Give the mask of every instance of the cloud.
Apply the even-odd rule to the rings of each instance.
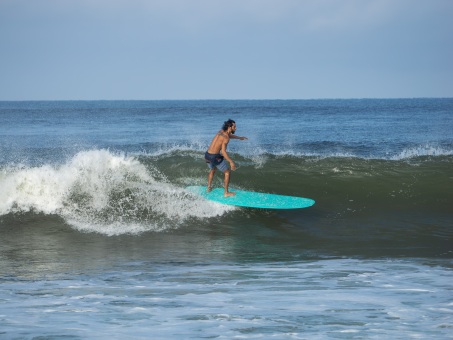
[[[242,26],[246,25],[290,27],[295,31],[306,31],[310,32],[361,29],[371,26],[385,24],[387,20],[393,18],[400,10],[402,1],[380,0],[322,0],[312,1],[290,0],[281,1],[273,0],[232,0],[228,1],[194,0],[190,1],[184,0],[149,1],[143,0],[131,3],[127,1],[119,0],[114,2],[118,8],[134,6],[147,12],[153,18],[163,17],[174,26],[184,29],[193,29],[201,31],[210,27],[220,25]],[[106,2],[106,6],[112,6],[111,2]]]
[[[398,2],[386,0],[372,1],[368,1],[346,0],[342,1],[330,0],[322,0],[306,7],[305,18],[307,21],[306,27],[313,31],[358,29],[378,25],[382,25],[399,11],[399,7]]]
[[[203,36],[219,32],[256,30],[277,31],[283,34],[316,34],[337,33],[354,31],[358,32],[382,27],[399,19],[406,20],[415,15],[421,16],[415,12],[423,13],[433,8],[450,6],[446,0],[435,1],[438,6],[431,6],[427,1],[411,0],[318,0],[314,1],[294,0],[232,0],[226,1],[204,0],[45,0],[38,1],[22,0],[1,0],[0,10],[14,7],[16,13],[21,11],[28,13],[28,17],[59,18],[68,18],[70,22],[76,20],[103,23],[115,29],[115,24],[125,23],[148,31],[152,35],[179,34],[183,36]],[[64,29],[65,21],[58,22]]]
[[[123,16],[132,19],[136,16],[149,19],[149,24],[158,23],[166,27],[171,26],[183,29],[193,29],[202,30],[217,25],[289,25],[312,31],[356,28],[384,22],[398,12],[405,1],[377,0],[320,0],[314,1],[292,0],[279,1],[275,0],[234,0],[224,1],[202,0],[97,0],[44,0],[37,2],[14,0],[22,3],[26,7],[56,15],[81,14],[94,17],[112,17],[119,18]],[[13,0],[2,0],[11,4]]]

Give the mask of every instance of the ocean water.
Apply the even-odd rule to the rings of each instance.
[[[173,339],[205,338],[288,339],[422,338],[453,339],[453,116],[453,99],[365,99],[361,100],[121,101],[0,102],[0,339],[64,338]],[[206,185],[208,169],[202,158],[214,134],[229,117],[237,122],[237,135],[249,137],[247,141],[232,140],[227,148],[239,169],[231,174],[231,188],[313,198],[317,203],[308,209],[276,211],[225,206],[198,198],[185,190],[186,185]],[[221,188],[223,177],[218,173],[213,183]]]

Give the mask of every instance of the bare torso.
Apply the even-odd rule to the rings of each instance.
[[[207,151],[208,153],[213,154],[218,154],[222,151],[224,151],[223,146],[225,146],[225,150],[230,139],[228,134],[222,131],[219,131],[214,137]]]

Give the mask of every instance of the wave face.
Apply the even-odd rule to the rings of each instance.
[[[314,198],[323,207],[336,211],[339,205],[355,205],[366,206],[368,210],[376,211],[382,209],[392,210],[396,207],[414,212],[418,209],[448,212],[452,212],[453,193],[449,189],[453,179],[451,172],[453,161],[453,156],[420,156],[402,157],[398,160],[388,159],[371,159],[342,156],[304,156],[267,154],[263,153],[251,157],[238,155],[234,157],[240,168],[232,174],[232,185],[245,190],[270,192]],[[156,156],[139,156],[139,160],[145,164],[152,162],[164,170],[167,177],[172,183],[203,182],[206,174],[201,153],[184,151],[173,152],[164,155]],[[185,178],[186,169],[191,169],[194,178]],[[222,176],[216,176],[217,187],[222,185]]]
[[[30,213],[59,216],[76,229],[112,235],[171,230],[196,221],[201,222],[228,212],[244,210],[223,206],[197,198],[184,190],[187,185],[205,185],[207,172],[202,151],[185,149],[172,149],[167,153],[131,155],[119,154],[106,150],[81,151],[62,165],[47,164],[35,167],[12,167],[4,169],[0,178],[0,215]],[[241,189],[313,198],[318,203],[310,209],[335,223],[355,220],[360,217],[379,220],[383,215],[397,214],[403,219],[410,215],[419,215],[422,210],[424,215],[418,219],[429,219],[441,215],[447,216],[452,213],[453,191],[449,189],[453,181],[451,174],[453,156],[418,156],[396,160],[378,160],[344,156],[340,157],[277,155],[263,153],[251,157],[234,154],[239,169],[233,173],[231,187]],[[223,186],[223,176],[219,175],[214,178],[215,186]],[[302,210],[299,216],[306,216],[308,210]]]
[[[149,230],[160,231],[175,228],[188,218],[201,218],[223,214],[228,208],[210,204],[195,197],[189,197],[185,191],[170,183],[163,173],[159,172],[149,161],[146,165],[140,163],[136,158],[114,154],[106,150],[93,150],[78,153],[66,163],[60,166],[48,165],[33,167],[7,168],[0,174],[0,215],[30,212],[49,215],[59,215],[71,225],[80,230],[100,232],[109,235],[128,233],[137,233]]]

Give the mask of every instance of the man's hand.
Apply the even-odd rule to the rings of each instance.
[[[232,171],[235,171],[237,169],[235,164],[233,163],[235,162],[230,162],[230,167]]]

